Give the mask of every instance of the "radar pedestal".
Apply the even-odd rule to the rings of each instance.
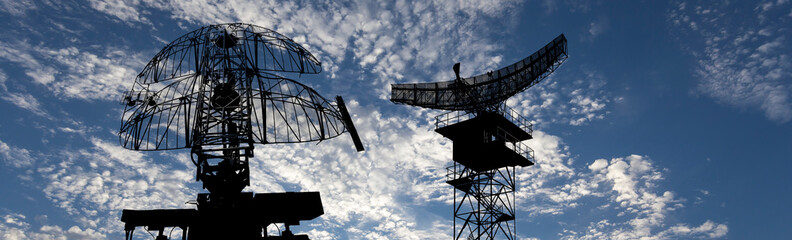
[[[476,114],[471,114],[471,118],[454,123],[462,118],[447,118],[443,120],[442,115],[438,119],[436,132],[453,141],[453,165],[447,168],[447,183],[455,188],[454,195],[454,239],[496,239],[497,235],[509,239],[516,235],[515,216],[515,168],[533,165],[532,151],[520,142],[532,138],[530,125],[519,126],[507,118],[500,112],[483,112]],[[460,225],[457,221],[464,223]]]
[[[307,235],[294,235],[287,229],[292,225],[299,225],[300,221],[312,220],[324,213],[319,192],[288,192],[284,193],[241,193],[233,205],[212,203],[209,194],[198,194],[198,209],[123,210],[122,219],[125,224],[127,239],[131,237],[137,227],[143,227],[149,231],[159,231],[158,239],[168,239],[163,233],[164,229],[177,227],[182,230],[182,239],[187,240],[220,239],[247,239],[254,240],[291,239],[309,239]],[[283,223],[287,228],[279,236],[266,236],[266,226],[275,223]]]

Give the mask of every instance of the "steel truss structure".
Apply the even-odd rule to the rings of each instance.
[[[521,142],[531,138],[532,125],[514,111],[505,107],[498,112],[490,112],[461,114],[447,113],[436,118],[437,132],[453,141],[453,165],[447,168],[446,183],[454,187],[454,239],[515,239],[516,234],[515,213],[516,166],[523,167],[533,165],[534,151]],[[514,123],[526,123],[519,125]],[[456,115],[451,117],[446,115]]]
[[[533,151],[521,142],[532,138],[532,124],[503,103],[506,99],[542,81],[558,68],[567,58],[567,42],[565,36],[561,34],[534,54],[502,69],[468,78],[460,78],[459,73],[459,62],[453,66],[457,78],[450,81],[431,83],[392,84],[391,102],[451,111],[436,117],[436,132],[453,141],[453,165],[447,168],[446,182],[454,187],[454,239],[516,239],[515,193],[516,189],[516,166],[524,167],[533,165]]]
[[[448,170],[448,183],[455,187],[458,191],[454,191],[454,239],[512,239],[516,236],[515,215],[515,167],[511,166],[479,172],[473,171],[461,164],[455,162]]]
[[[312,219],[323,213],[318,195],[290,195],[286,196],[242,194],[241,190],[250,184],[249,160],[253,157],[254,144],[293,143],[325,140],[349,132],[358,151],[362,151],[363,147],[342,99],[339,95],[333,104],[308,86],[277,74],[316,74],[322,72],[321,63],[307,50],[290,39],[272,30],[250,24],[233,23],[207,26],[183,35],[166,46],[153,57],[137,77],[131,91],[124,96],[123,102],[126,106],[119,135],[121,145],[128,149],[145,151],[190,148],[193,162],[196,166],[196,180],[201,181],[210,194],[199,195],[197,213],[171,210],[152,212],[125,211],[124,218],[128,233],[138,226],[153,227],[149,222],[167,215],[181,215],[168,223],[182,228],[187,222],[201,226],[197,231],[205,236],[191,235],[190,239],[211,239],[215,237],[238,237],[249,240],[275,219],[289,219],[288,225],[295,225],[295,221]],[[292,206],[313,209],[310,213],[301,217],[267,216],[268,211],[253,203],[270,203],[273,198],[280,204],[299,203],[301,198],[311,198],[310,204],[318,204],[318,211],[315,206]],[[218,218],[237,218],[232,223],[222,222]],[[262,215],[251,216],[252,209],[259,209]],[[193,222],[195,213],[204,222]],[[213,221],[219,228],[212,231],[213,226],[206,221]]]

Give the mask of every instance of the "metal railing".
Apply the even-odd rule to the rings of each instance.
[[[486,132],[484,138],[485,143],[501,141],[503,142],[504,146],[527,159],[533,162],[534,161],[534,150],[521,141],[519,142],[508,141],[507,139],[517,139],[499,127],[497,127],[495,133]],[[471,169],[454,161],[454,164],[446,168],[446,175],[447,181],[463,178],[475,176],[479,174]]]
[[[534,157],[534,152],[532,149],[522,142],[516,142],[514,141],[516,138],[506,131],[499,127],[496,127],[494,133],[490,133],[489,132],[490,136],[485,136],[484,142],[503,141],[506,147],[524,157],[529,160],[533,161]]]
[[[455,163],[445,169],[447,170],[446,177],[447,181],[474,176],[475,174],[472,170],[468,168],[461,164],[454,162]]]
[[[436,128],[440,128],[455,124],[460,122],[474,118],[477,114],[474,112],[452,111],[440,115],[435,117],[435,122]],[[506,106],[501,106],[496,112],[529,134],[532,134],[532,123],[527,119],[523,117],[515,110]]]
[[[452,111],[436,116],[435,121],[436,128],[440,128],[458,123],[467,120],[474,118],[476,114],[472,112],[456,111]]]
[[[498,112],[508,120],[513,123],[519,128],[523,130],[529,134],[532,134],[532,123],[526,118],[522,116],[515,110],[506,106],[503,106],[501,111]]]

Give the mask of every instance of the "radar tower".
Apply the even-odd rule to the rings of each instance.
[[[528,57],[504,68],[468,78],[460,78],[460,64],[456,63],[453,68],[456,78],[450,81],[426,83],[392,84],[391,101],[395,103],[450,111],[435,118],[436,131],[453,142],[453,164],[447,168],[446,182],[454,187],[454,218],[453,239],[516,239],[515,210],[516,166],[524,167],[533,165],[533,150],[521,142],[532,138],[532,123],[503,103],[510,97],[538,83],[554,72],[567,57],[567,42],[565,36],[561,34],[541,49]]]
[[[324,214],[319,192],[258,193],[242,192],[250,183],[249,161],[254,155],[254,144],[294,143],[325,140],[349,132],[358,151],[363,151],[363,147],[340,95],[333,104],[308,86],[277,74],[318,74],[322,69],[320,62],[304,48],[290,39],[272,30],[250,24],[232,23],[207,26],[183,35],[166,46],[148,62],[123,100],[125,106],[119,137],[122,147],[142,151],[190,149],[192,161],[196,167],[196,178],[208,192],[197,195],[197,209],[123,210],[122,220],[125,224],[126,239],[132,239],[136,227],[143,227],[148,231],[159,231],[156,240],[169,239],[163,233],[165,228],[181,228],[183,240],[226,239],[308,239],[307,235],[293,235],[288,227]],[[266,226],[283,222],[285,229],[280,236],[267,236]]]

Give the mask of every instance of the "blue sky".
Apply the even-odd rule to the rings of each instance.
[[[123,237],[120,209],[189,208],[184,203],[200,191],[187,151],[135,152],[120,148],[116,135],[121,123],[121,93],[130,89],[137,73],[168,42],[205,25],[232,22],[250,23],[273,29],[303,45],[323,63],[324,73],[298,79],[327,98],[344,95],[367,150],[357,154],[348,136],[317,143],[257,146],[252,168],[251,192],[320,191],[326,214],[292,229],[318,239],[450,239],[452,188],[444,183],[445,166],[451,165],[451,142],[434,133],[433,117],[443,112],[389,103],[389,84],[449,80],[454,76],[450,66],[461,61],[463,77],[497,69],[527,56],[563,32],[569,40],[569,59],[549,78],[506,102],[534,122],[535,138],[526,143],[536,151],[536,165],[518,170],[518,236],[522,239],[780,239],[792,234],[792,128],[792,4],[788,1],[691,2],[635,1],[399,1],[391,2],[261,1],[173,1],[147,0],[31,1],[0,0],[0,113],[0,239],[90,239]],[[139,230],[140,239],[151,237]]]

